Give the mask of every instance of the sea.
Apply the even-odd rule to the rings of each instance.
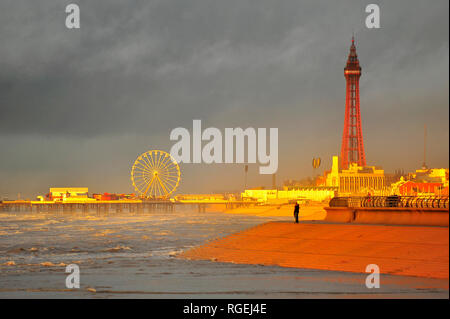
[[[77,212],[0,212],[0,298],[213,298],[230,298],[234,299],[255,298],[449,298],[448,280],[382,275],[379,288],[368,289],[365,284],[367,274],[278,267],[279,266],[249,265],[217,262],[213,260],[196,261],[179,258],[179,253],[212,240],[273,220],[286,220],[286,217],[264,217],[240,215],[217,212],[199,212],[194,209],[178,209],[172,212]],[[73,272],[66,272],[67,265],[77,265],[79,272],[79,288],[66,286],[66,280]]]

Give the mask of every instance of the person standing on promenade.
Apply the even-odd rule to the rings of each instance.
[[[295,223],[298,223],[299,210],[299,206],[298,202],[296,202],[294,210]]]

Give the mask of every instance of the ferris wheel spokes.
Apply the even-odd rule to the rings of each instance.
[[[142,154],[138,157],[133,165],[131,173],[131,179],[136,190],[142,197],[151,198],[166,198],[175,191],[178,186],[180,179],[180,170],[178,165],[171,155],[163,151],[153,150]]]

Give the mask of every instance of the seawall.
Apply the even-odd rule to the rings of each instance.
[[[387,225],[403,225],[426,226],[438,226],[449,227],[449,209],[429,208],[421,208],[381,207],[364,207],[360,208],[344,207],[324,207],[327,213],[325,219],[326,222],[343,223],[370,224]]]
[[[212,241],[202,246],[191,249],[179,255],[181,258],[250,264],[276,265],[286,267],[340,271],[364,273],[367,265],[376,263],[380,268],[381,273],[387,274],[436,278],[449,278],[449,227],[441,227],[393,226],[311,223],[269,222],[229,236]]]

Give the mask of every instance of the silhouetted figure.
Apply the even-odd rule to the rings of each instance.
[[[294,211],[295,223],[298,223],[299,210],[299,206],[298,201],[295,206]]]

